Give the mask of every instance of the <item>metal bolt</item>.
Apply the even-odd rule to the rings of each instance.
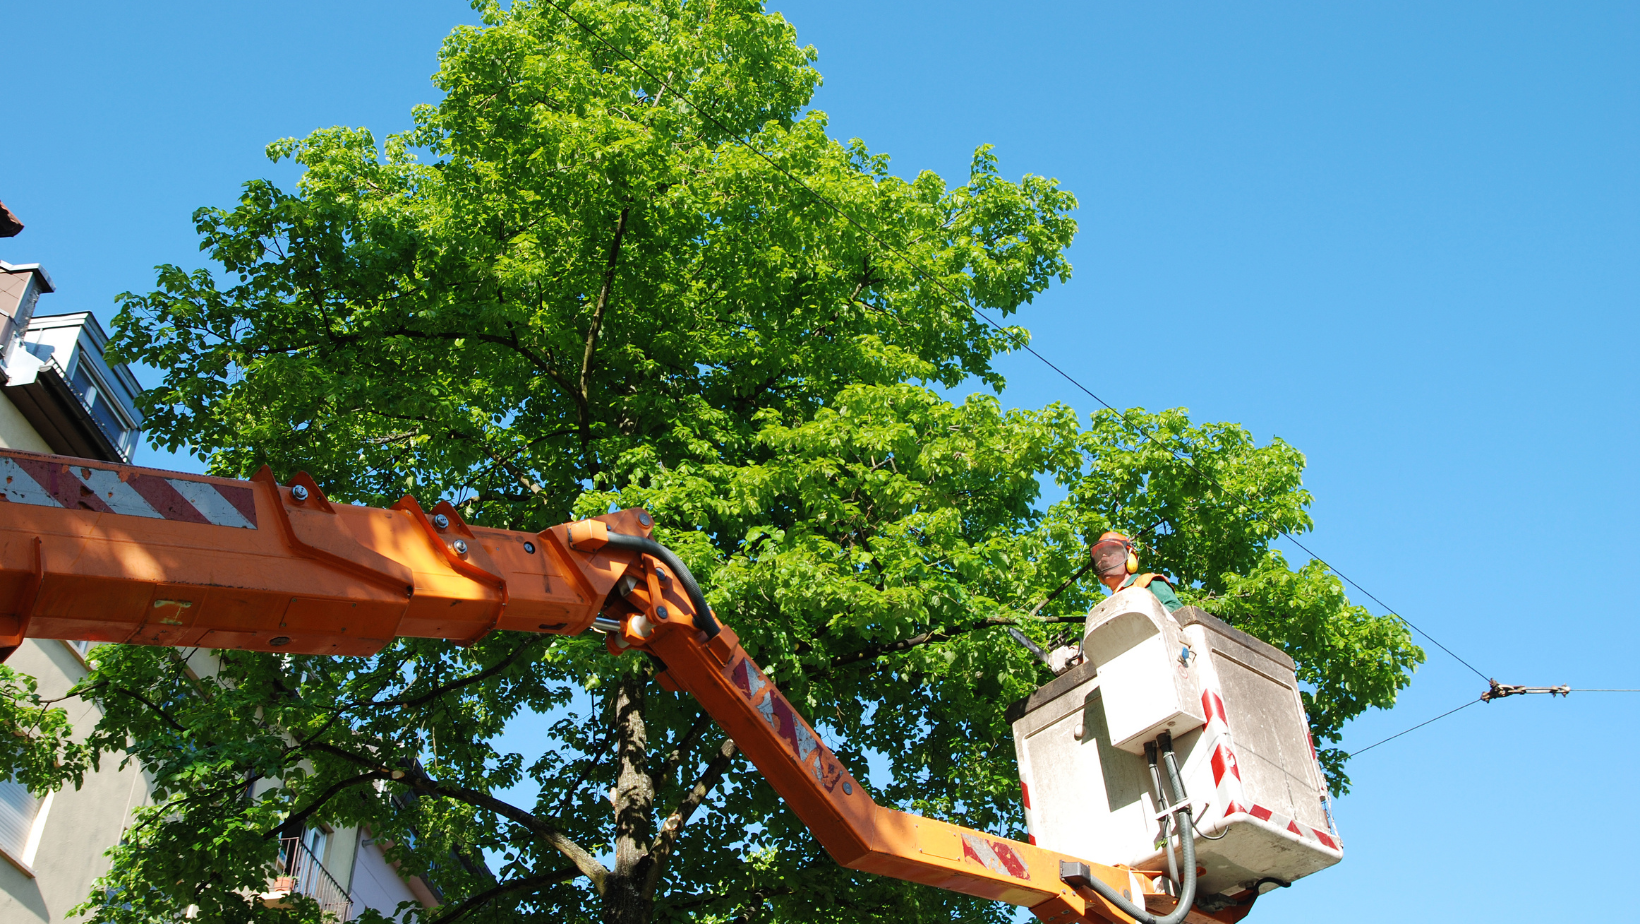
[[[662,581],[666,581],[670,579],[667,572],[663,567],[657,566],[655,570],[658,579]]]
[[[845,780],[842,785],[843,792],[847,795],[852,794],[853,788],[850,782]]]
[[[1073,738],[1080,741],[1084,736],[1085,732],[1084,725],[1079,724],[1073,728]]]
[[[656,608],[656,614],[661,620],[665,620],[669,619],[669,612],[666,606],[663,605]]]
[[[438,529],[443,530],[448,528],[450,524],[449,518],[444,514],[437,514],[431,518],[433,523]]]
[[[533,554],[536,552],[536,548],[533,542],[527,541],[523,543],[524,550],[529,554]]]
[[[653,518],[645,511],[640,511],[637,515],[638,520],[642,526],[649,527],[653,525]]]
[[[291,488],[291,495],[294,500],[298,502],[302,502],[308,499],[309,493],[308,489],[302,485],[296,485]]]
[[[289,644],[291,640],[288,636],[279,636],[270,639],[269,645],[273,647],[281,647]]]
[[[459,539],[454,541],[453,547],[458,554],[465,556],[468,552],[468,547],[465,541]]]

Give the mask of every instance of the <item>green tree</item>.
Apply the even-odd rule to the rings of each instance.
[[[206,454],[217,474],[309,471],[340,500],[453,499],[470,521],[527,530],[621,506],[646,506],[753,654],[858,772],[878,754],[877,799],[1014,836],[1022,835],[1005,707],[1047,677],[1001,630],[1017,624],[1044,642],[1066,633],[1099,594],[1076,577],[1092,537],[1111,527],[1150,535],[1150,561],[1189,582],[1189,595],[1286,648],[1303,667],[1318,738],[1331,742],[1347,717],[1391,702],[1421,656],[1397,623],[1353,608],[1325,571],[1288,568],[1269,547],[1279,531],[1308,529],[1301,455],[1280,441],[1261,447],[1236,425],[1193,426],[1182,412],[1078,415],[1064,406],[1007,411],[989,394],[954,402],[933,389],[976,381],[1002,388],[991,361],[1027,335],[981,324],[962,301],[1006,317],[1067,274],[1074,197],[1040,176],[1007,181],[985,147],[960,187],[926,171],[907,183],[860,142],[837,143],[807,102],[820,77],[788,24],[748,0],[585,2],[572,14],[643,65],[637,68],[550,2],[484,6],[485,26],[457,29],[440,51],[440,104],[416,109],[414,128],[379,145],[365,130],[329,129],[269,146],[304,169],[294,192],[252,181],[236,208],[195,213],[212,271],[161,267],[155,292],[125,296],[115,338],[121,355],[165,370],[142,404],[156,438]],[[659,690],[647,661],[611,658],[596,640],[496,634],[469,648],[408,638],[369,658],[327,659],[226,652],[205,672],[173,650],[104,646],[82,691],[107,711],[84,750],[140,760],[159,785],[85,910],[97,921],[167,921],[189,904],[210,920],[317,920],[316,905],[275,912],[243,897],[262,885],[279,836],[312,823],[367,824],[398,862],[439,889],[445,903],[423,920],[1006,920],[1001,906],[838,869],[692,701]],[[526,754],[499,746],[505,723],[527,711],[555,717],[552,738]],[[874,230],[871,236],[770,167],[764,157]],[[35,736],[24,750],[46,768],[62,737]],[[540,795],[509,802],[508,790],[528,778]],[[1040,510],[1045,481],[1068,495]],[[1180,455],[1134,436],[1145,427]]]

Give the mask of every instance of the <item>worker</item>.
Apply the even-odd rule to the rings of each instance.
[[[1139,563],[1133,541],[1119,532],[1107,531],[1101,535],[1090,551],[1094,568],[1100,579],[1113,593],[1131,586],[1145,587],[1172,613],[1184,606],[1175,593],[1168,578],[1158,573],[1138,573]]]

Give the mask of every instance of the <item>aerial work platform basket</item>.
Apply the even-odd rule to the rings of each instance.
[[[1170,615],[1150,591],[1133,587],[1112,595],[1089,613],[1082,648],[1086,660],[1010,708],[1031,840],[1041,847],[1149,872],[1167,870],[1158,786],[1145,757],[1145,746],[1170,733],[1195,823],[1199,894],[1206,899],[1274,888],[1334,864],[1342,858],[1341,843],[1328,810],[1326,785],[1311,741],[1292,660],[1277,649],[1191,606]]]

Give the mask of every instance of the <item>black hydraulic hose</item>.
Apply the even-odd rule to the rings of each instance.
[[[1168,805],[1158,765],[1158,745],[1154,742],[1147,742],[1144,747],[1147,765],[1157,806]],[[1180,881],[1179,872],[1172,848],[1170,825],[1172,819],[1169,815],[1160,822],[1166,859],[1170,879],[1176,886]]]
[[[687,567],[673,552],[654,540],[646,537],[621,534],[612,531],[607,534],[607,547],[649,554],[662,561],[677,576],[694,608],[693,622],[696,628],[710,638],[718,635],[720,628],[696,581]]]
[[[1155,916],[1123,897],[1121,892],[1094,877],[1088,877],[1087,885],[1109,902],[1140,924],[1181,924],[1192,909],[1197,885],[1196,864],[1193,833],[1192,811],[1179,776],[1169,734],[1164,732],[1160,739],[1162,755],[1169,774],[1174,796],[1178,803],[1170,814],[1180,835],[1184,866],[1183,877],[1176,907],[1166,916]],[[1173,846],[1169,843],[1164,846],[1170,853]],[[1182,813],[1184,817],[1181,823],[1177,816]]]
[[[1180,839],[1185,867],[1185,880],[1181,884],[1178,907],[1175,913],[1181,908],[1187,912],[1193,906],[1197,884],[1194,842],[1194,822],[1188,796],[1177,765],[1171,734],[1164,731],[1157,737],[1175,802],[1183,807],[1184,814],[1183,825],[1179,824],[1177,816],[1173,819]]]

